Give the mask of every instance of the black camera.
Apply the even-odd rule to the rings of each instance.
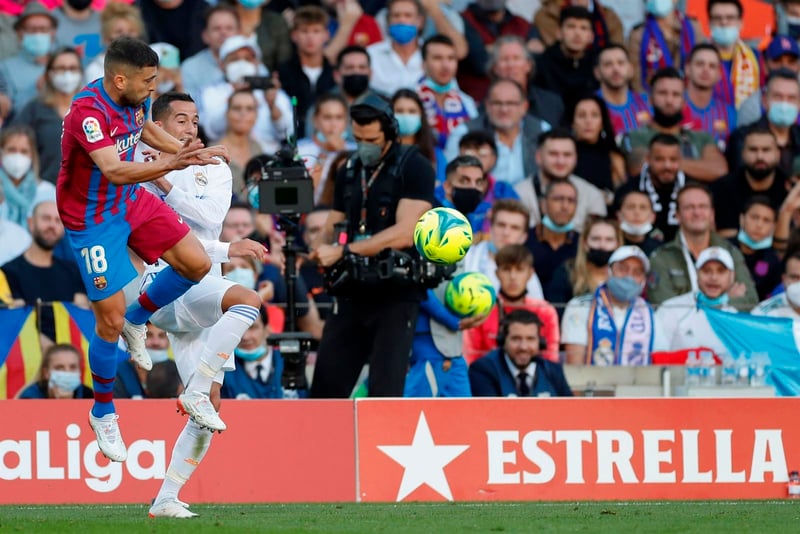
[[[248,84],[251,90],[268,90],[274,88],[274,84],[270,76],[247,76],[243,78],[244,83]]]
[[[284,278],[287,289],[286,328],[284,333],[270,335],[266,342],[273,348],[279,350],[284,362],[284,368],[281,381],[283,388],[299,390],[308,388],[305,370],[308,353],[314,348],[316,342],[310,334],[296,331],[296,301],[295,290],[297,277],[296,260],[299,249],[295,243],[297,230],[302,215],[313,209],[313,182],[304,165],[291,150],[281,150],[274,157],[268,158],[261,168],[261,178],[258,183],[259,199],[259,212],[279,216],[281,222],[285,225],[286,235],[286,243],[283,249],[285,260]]]

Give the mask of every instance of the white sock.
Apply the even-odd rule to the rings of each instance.
[[[187,392],[197,391],[209,395],[214,377],[218,374],[224,364],[241,340],[242,336],[258,317],[259,309],[249,305],[237,304],[229,308],[212,328],[209,334],[207,343],[203,350],[197,369],[190,379],[186,387]]]
[[[155,504],[165,500],[174,500],[178,498],[178,493],[186,483],[205,455],[209,447],[213,433],[209,430],[201,428],[190,419],[184,427],[175,444],[167,471],[163,483],[155,500]]]

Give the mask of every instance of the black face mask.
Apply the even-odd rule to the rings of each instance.
[[[682,121],[683,117],[682,111],[679,111],[673,114],[668,115],[663,113],[660,109],[654,107],[654,112],[653,121],[657,124],[663,127],[668,128],[674,127]]]
[[[479,190],[471,188],[458,188],[454,187],[452,191],[452,201],[456,209],[465,215],[473,213],[483,199],[483,193]]]
[[[594,265],[599,267],[606,266],[608,263],[613,251],[608,251],[594,248],[590,248],[587,253],[587,261]]]
[[[749,166],[745,165],[745,169],[748,175],[755,181],[760,182],[765,180],[774,173],[776,169],[775,167],[759,168],[752,168]]]
[[[364,93],[368,89],[369,83],[369,76],[362,74],[355,74],[351,75],[342,76],[342,90],[348,95],[352,97],[356,97]]]
[[[514,296],[512,296],[508,294],[501,289],[499,292],[501,296],[502,296],[504,300],[515,301],[521,299],[526,296],[528,292],[526,288],[523,292],[518,295]]]
[[[91,4],[93,0],[66,0],[66,3],[72,8],[79,11],[82,11],[88,8]]]

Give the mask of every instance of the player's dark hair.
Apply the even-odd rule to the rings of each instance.
[[[467,133],[459,140],[459,149],[479,149],[481,146],[488,145],[496,157],[498,153],[497,149],[497,145],[493,135],[488,130],[475,130]]]
[[[364,55],[367,59],[368,65],[371,65],[370,57],[367,51],[363,46],[357,45],[349,45],[341,50],[337,56],[336,61],[336,65],[337,69],[340,68],[344,57],[350,54],[358,53]]]
[[[743,15],[743,8],[742,3],[738,0],[708,0],[707,5],[707,14],[710,19],[712,7],[718,4],[729,4],[733,5],[737,8],[740,19]]]
[[[161,95],[153,102],[151,110],[153,121],[162,121],[169,117],[171,103],[177,101],[194,103],[194,101],[188,93],[183,93],[174,91],[170,91]]]
[[[453,41],[448,36],[440,34],[436,34],[424,41],[421,51],[423,61],[426,59],[429,47],[434,44],[441,44],[455,48]]]
[[[579,6],[566,6],[561,9],[559,19],[559,27],[562,27],[567,20],[571,19],[584,20],[588,21],[593,30],[593,21],[591,12],[587,8]]]
[[[742,215],[746,214],[752,207],[757,205],[766,207],[772,211],[775,215],[776,210],[768,196],[764,195],[754,195],[746,200],[741,212]]]
[[[680,141],[675,135],[663,133],[658,133],[652,138],[648,144],[648,149],[651,150],[654,145],[670,146],[675,147],[680,147]]]
[[[105,75],[110,77],[118,73],[119,69],[127,67],[131,67],[138,70],[147,67],[157,67],[159,63],[158,54],[146,43],[140,39],[124,36],[111,42],[106,52],[104,63],[104,67]]]

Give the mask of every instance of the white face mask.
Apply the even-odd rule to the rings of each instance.
[[[77,90],[82,80],[81,72],[71,71],[66,71],[62,72],[52,72],[49,74],[49,78],[54,88],[58,91],[65,94],[72,94]]]
[[[792,306],[800,308],[800,282],[796,282],[790,285],[785,289],[787,299]]]
[[[154,364],[166,361],[169,359],[168,350],[166,349],[148,349],[148,352],[151,358],[153,364]]]
[[[26,175],[31,168],[32,164],[32,160],[29,156],[19,153],[9,153],[2,156],[2,164],[3,168],[9,176],[17,179]]]
[[[256,65],[246,60],[238,60],[228,64],[225,69],[226,79],[231,83],[241,83],[245,77],[254,76],[257,74],[257,69]]]
[[[237,267],[226,274],[224,277],[233,282],[254,290],[255,284],[255,279],[254,272],[250,269],[242,267]]]
[[[635,225],[623,220],[620,224],[621,230],[626,234],[634,236],[642,236],[647,235],[651,231],[653,227],[652,223],[647,222],[639,225]]]

